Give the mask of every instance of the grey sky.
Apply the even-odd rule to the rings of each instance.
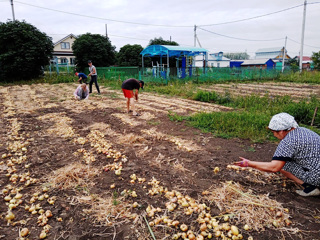
[[[25,20],[52,37],[54,42],[71,33],[75,34],[94,33],[105,34],[105,23],[108,27],[108,34],[112,44],[116,46],[118,51],[124,44],[140,44],[145,48],[150,39],[161,36],[166,40],[172,39],[183,46],[194,46],[194,25],[204,25],[228,22],[263,15],[304,4],[304,0],[270,0],[266,1],[250,0],[219,0],[204,0],[200,1],[192,0],[117,0],[107,1],[89,0],[85,1],[67,0],[56,0],[52,1],[44,0],[14,0],[15,17],[19,20]],[[202,47],[212,52],[233,52],[246,51],[253,59],[255,50],[262,48],[284,46],[285,36],[289,38],[287,45],[288,54],[292,57],[299,54],[301,38],[303,5],[286,11],[251,20],[243,21],[236,23],[201,27],[207,31],[197,28],[198,37]],[[309,56],[314,52],[320,51],[320,0],[308,0],[305,37],[304,55]],[[4,22],[12,18],[10,0],[0,0],[0,21]],[[212,32],[236,38],[255,40],[264,40],[281,39],[272,41],[246,41],[228,38],[210,33]],[[120,21],[138,23],[143,24],[129,24]],[[166,25],[166,27],[154,26],[155,25]],[[62,12],[75,13],[68,14]],[[53,11],[47,9],[58,10]],[[91,16],[86,17],[81,15]]]

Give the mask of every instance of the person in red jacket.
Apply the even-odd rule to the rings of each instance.
[[[143,89],[144,85],[144,83],[141,79],[140,81],[136,79],[131,78],[126,80],[122,83],[122,90],[124,94],[124,97],[127,98],[127,110],[128,114],[131,111],[134,116],[138,116],[139,115],[135,110],[135,103],[133,98],[135,98],[136,101],[138,101],[138,93],[140,88]],[[132,110],[130,110],[130,103],[132,107]]]

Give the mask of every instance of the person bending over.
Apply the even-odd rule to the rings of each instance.
[[[294,117],[286,113],[280,113],[273,116],[268,127],[273,133],[275,137],[281,140],[275,152],[271,162],[263,162],[253,161],[240,157],[241,161],[234,163],[236,165],[242,167],[250,167],[267,172],[280,172],[284,175],[302,186],[304,190],[296,190],[296,193],[302,196],[320,196],[320,136],[316,133],[304,127],[300,127],[294,119]]]
[[[85,73],[80,73],[76,72],[75,74],[79,79],[78,80],[80,84],[84,83],[87,84],[87,75],[83,74]]]
[[[89,95],[89,91],[87,86],[84,82],[83,84],[79,85],[75,91],[74,94],[75,99],[80,100],[88,99]]]
[[[122,83],[122,90],[124,94],[124,97],[127,98],[127,110],[128,114],[131,111],[134,116],[138,116],[139,115],[135,110],[135,106],[134,97],[137,102],[138,100],[138,94],[140,87],[142,90],[144,86],[144,82],[140,80],[140,81],[136,79],[131,78],[126,80]],[[130,109],[130,104],[132,108],[132,110],[130,110]]]

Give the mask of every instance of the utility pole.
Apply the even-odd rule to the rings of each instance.
[[[197,36],[196,31],[197,27],[198,26],[194,25],[194,47],[196,47],[196,42]]]
[[[303,51],[304,41],[305,25],[306,12],[307,0],[305,0],[304,5],[303,19],[302,28],[301,45],[300,50],[300,54],[299,65],[300,73],[302,72],[302,68],[303,56]]]
[[[286,47],[287,41],[287,37],[286,35],[285,41],[285,45],[283,50],[283,54],[282,69],[282,74],[284,71],[285,62],[286,54]]]
[[[106,38],[108,38],[107,28],[107,24],[105,24],[106,34]]]
[[[11,0],[12,13],[13,17],[13,21],[15,21],[15,16],[14,11],[13,0]]]

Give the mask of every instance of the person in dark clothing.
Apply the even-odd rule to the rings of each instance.
[[[133,98],[135,98],[136,101],[138,101],[138,93],[140,88],[143,89],[144,85],[144,83],[141,79],[140,81],[136,79],[131,78],[126,80],[122,83],[122,90],[124,94],[124,97],[127,98],[127,113],[132,112],[134,116],[138,116],[139,115],[135,110],[135,103]],[[132,110],[130,110],[130,103],[132,107]]]
[[[88,61],[89,69],[90,72],[88,76],[92,77],[91,78],[90,82],[89,83],[89,88],[90,92],[88,93],[92,93],[92,87],[94,81],[96,88],[98,92],[99,95],[100,93],[100,91],[99,86],[97,82],[97,74],[96,67],[93,65],[91,60]]]
[[[78,80],[80,84],[85,83],[87,84],[87,75],[83,74],[85,73],[80,73],[76,72],[75,75],[80,79]]]
[[[264,162],[254,161],[241,157],[239,158],[242,160],[233,164],[242,167],[249,167],[257,169],[261,171],[270,172],[280,172],[285,176],[303,187],[303,190],[296,190],[296,193],[302,196],[308,197],[309,196],[320,196],[320,136],[309,129],[299,126],[294,117],[286,113],[280,113],[273,116],[270,121],[268,128],[272,131],[275,137],[281,140],[275,152],[271,162]]]

